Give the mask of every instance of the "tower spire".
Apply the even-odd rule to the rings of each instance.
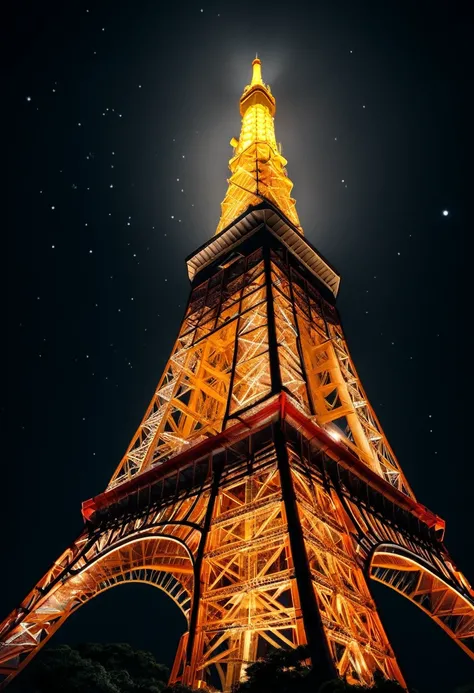
[[[228,189],[221,206],[221,216],[217,227],[216,234],[228,226],[249,207],[257,205],[266,200],[276,206],[298,230],[302,232],[294,201],[291,195],[293,184],[287,175],[285,167],[287,162],[282,155],[275,138],[274,119],[276,104],[269,85],[265,84],[262,77],[261,61],[257,54],[252,63],[252,73],[251,82],[245,87],[240,100],[240,113],[242,117],[241,131],[239,140],[232,138],[230,143],[234,150],[234,154],[229,163],[231,175],[228,181]]]
[[[251,86],[254,86],[255,84],[259,84],[263,86],[261,71],[261,62],[259,58],[257,53],[256,56],[252,63],[253,70],[252,75]]]

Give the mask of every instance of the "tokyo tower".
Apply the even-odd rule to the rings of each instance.
[[[262,80],[260,59],[254,59],[252,77],[240,100],[241,134],[232,141],[231,173],[216,234],[186,259],[192,289],[176,342],[149,406],[106,490],[83,504],[84,530],[0,626],[0,689],[6,686],[75,610],[105,590],[126,582],[144,582],[164,590],[183,612],[189,625],[180,640],[170,680],[205,689],[226,691],[245,678],[246,666],[273,649],[307,645],[314,670],[327,678],[339,676],[354,684],[373,684],[375,671],[406,685],[367,584],[372,579],[391,587],[429,615],[470,657],[474,658],[474,592],[443,545],[444,521],[416,500],[364,391],[349,352],[335,304],[341,277],[304,236],[291,193],[292,186],[274,129],[275,98]]]

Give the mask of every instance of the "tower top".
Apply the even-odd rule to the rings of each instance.
[[[271,115],[274,116],[276,109],[276,105],[274,97],[272,96],[270,86],[264,83],[262,78],[261,61],[257,55],[252,62],[252,75],[251,82],[244,89],[240,102],[240,112],[243,117],[248,108],[258,103],[269,109]]]
[[[258,83],[259,84],[263,85],[261,73],[261,62],[257,54],[254,60],[253,59],[252,66],[253,70],[251,84],[252,86]]]
[[[215,233],[219,233],[229,226],[247,209],[267,201],[279,209],[300,233],[302,232],[295,205],[295,201],[291,196],[292,183],[288,177],[285,167],[287,163],[281,153],[281,146],[276,143],[274,124],[274,117],[276,110],[276,103],[269,86],[262,81],[261,59],[257,55],[252,62],[252,75],[250,83],[245,86],[240,101],[240,113],[242,117],[241,133],[239,140],[233,137],[230,142],[235,151],[228,164],[232,175],[228,180],[228,189],[221,206],[221,216]]]

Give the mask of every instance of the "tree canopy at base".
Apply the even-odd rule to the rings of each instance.
[[[181,684],[168,686],[169,671],[167,667],[157,662],[152,653],[132,648],[129,644],[121,643],[104,644],[96,643],[85,643],[73,647],[62,645],[55,648],[45,648],[13,682],[7,693],[17,693],[203,693],[203,689],[196,691]],[[290,650],[275,650],[266,657],[250,665],[247,669],[247,680],[234,687],[233,693],[403,693],[404,689],[396,683],[378,676],[372,687],[351,685],[340,679],[321,682],[309,664],[308,652],[305,646]],[[450,693],[474,693],[474,684],[469,684]],[[407,693],[417,693],[412,689]]]
[[[364,693],[369,690],[373,693],[403,693],[404,689],[396,682],[387,680],[381,676],[377,676],[374,686],[371,687],[352,685],[341,679],[337,679],[321,683],[316,674],[309,664],[309,655],[306,647],[300,647],[290,650],[275,650],[265,658],[247,667],[247,680],[233,689],[235,693]]]
[[[168,668],[158,663],[152,653],[133,649],[129,644],[121,643],[107,644],[87,643],[78,645],[73,648],[67,645],[61,645],[55,648],[47,648],[29,664],[25,671],[12,685],[10,691],[20,693],[161,693],[167,685],[169,674]]]

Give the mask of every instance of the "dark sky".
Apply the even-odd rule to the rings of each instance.
[[[238,102],[257,50],[277,102],[276,133],[283,146],[305,235],[343,275],[339,303],[350,347],[363,383],[418,499],[447,520],[446,542],[457,565],[474,581],[474,554],[471,540],[473,469],[466,450],[471,418],[467,390],[472,379],[465,238],[468,220],[467,99],[471,90],[472,34],[468,18],[455,3],[307,1],[215,2],[101,2],[15,3],[8,24],[4,113],[12,118],[3,133],[6,148],[8,253],[3,266],[8,277],[6,387],[2,412],[8,451],[2,461],[0,532],[2,559],[0,618],[7,615],[81,529],[80,503],[103,490],[140,422],[173,345],[189,290],[184,258],[214,233],[225,191],[231,137],[240,135]],[[152,650],[158,659],[169,663],[184,622],[177,609],[160,591],[137,585],[109,591],[72,617],[52,642],[119,640]],[[472,662],[421,612],[397,595],[376,585],[374,590],[384,622],[408,680],[423,693],[444,693],[473,676]]]

